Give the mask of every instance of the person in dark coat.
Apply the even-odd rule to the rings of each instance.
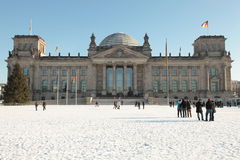
[[[187,112],[187,117],[192,117],[191,110],[191,104],[189,100],[186,100]]]
[[[201,100],[200,98],[196,104],[196,111],[198,119],[199,121],[200,119],[199,114],[201,114],[201,120],[205,120],[203,118],[203,112],[202,108],[203,104],[201,101]]]
[[[207,102],[206,103],[206,116],[205,121],[208,121],[208,113],[210,116],[209,120],[213,119],[212,118],[213,106],[213,104],[210,98],[209,98]]]
[[[38,102],[36,100],[35,105],[35,110],[37,111],[38,106]]]
[[[138,108],[140,111],[140,102],[138,102]]]
[[[42,106],[43,104],[43,111],[46,110],[46,102],[44,100]]]
[[[185,100],[183,99],[182,98],[181,108],[182,106],[183,117],[186,117],[187,115],[187,105]]]
[[[216,105],[214,101],[212,101],[213,106],[212,107],[212,112],[210,117],[211,117],[210,121],[214,121],[214,113],[216,113]]]
[[[145,102],[143,101],[142,100],[143,110],[145,106]]]

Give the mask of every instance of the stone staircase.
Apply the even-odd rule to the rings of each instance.
[[[114,101],[123,101],[123,105],[135,105],[136,100],[137,101],[142,102],[144,101],[146,104],[146,100],[143,98],[123,98],[119,99],[109,98],[94,98],[92,102],[92,104],[95,104],[96,100],[100,105],[113,105]]]

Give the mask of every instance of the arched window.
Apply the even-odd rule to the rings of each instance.
[[[177,80],[173,80],[172,83],[172,88],[173,92],[177,92],[178,90],[178,81]]]
[[[159,81],[155,80],[153,82],[153,88],[154,92],[158,92],[158,82]]]
[[[47,80],[43,80],[42,83],[42,91],[45,92],[48,90],[48,81]]]
[[[55,80],[53,80],[51,85],[52,89],[53,92],[57,92],[57,81]]]
[[[57,75],[57,71],[56,70],[52,70],[51,72],[51,76],[56,76]]]
[[[87,86],[86,80],[82,80],[81,83],[81,90],[82,92],[86,92]]]
[[[76,81],[71,81],[71,92],[75,92],[76,86]]]
[[[218,70],[215,68],[211,68],[210,71],[210,75],[213,76],[217,76],[218,74]]]
[[[182,80],[182,92],[186,92],[187,90],[187,80]]]
[[[219,88],[218,83],[219,82],[213,81],[212,81],[211,84],[211,91],[215,92],[218,91],[218,86]]]
[[[168,81],[164,80],[163,79],[162,83],[161,87],[162,85],[162,90],[163,92],[167,92],[167,82]]]
[[[61,84],[61,88],[63,92],[66,92],[67,86],[67,81],[65,80],[63,80]]]
[[[191,88],[193,92],[196,92],[197,90],[197,80],[192,80],[191,83]]]

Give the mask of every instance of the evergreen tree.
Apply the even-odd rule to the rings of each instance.
[[[2,101],[6,104],[21,104],[30,101],[30,90],[29,90],[27,77],[25,76],[24,75],[21,68],[19,64],[15,64],[14,68],[11,74],[8,78],[8,80],[7,84],[4,89],[3,96],[4,101]]]

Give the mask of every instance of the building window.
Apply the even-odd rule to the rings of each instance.
[[[52,86],[52,90],[53,92],[57,92],[57,81],[55,80],[53,80],[51,86]]]
[[[29,69],[28,68],[24,68],[23,70],[23,74],[26,76],[29,76]]]
[[[186,92],[187,90],[187,80],[182,80],[182,92]]]
[[[172,70],[172,76],[177,76],[177,70]]]
[[[197,90],[197,80],[192,80],[191,83],[191,88],[193,92],[196,92]]]
[[[63,69],[62,71],[62,75],[63,77],[67,76],[67,70]]]
[[[218,82],[211,82],[211,91],[215,92],[218,91]]]
[[[192,76],[197,76],[197,70],[193,69],[195,70],[192,70]]]
[[[211,68],[210,71],[210,75],[213,76],[217,76],[218,74],[218,70],[215,68]]]
[[[167,70],[163,70],[163,76],[167,76]]]
[[[42,83],[42,91],[45,92],[48,90],[48,81],[47,80],[43,80]]]
[[[181,75],[183,76],[187,76],[188,75],[188,71],[186,70],[181,70]]]
[[[107,89],[108,93],[111,93],[113,88],[113,68],[111,67],[107,67]]]
[[[81,90],[82,92],[86,92],[87,84],[86,85],[86,80],[82,80],[81,83]]]
[[[51,72],[51,76],[56,76],[57,75],[57,71],[56,70],[52,70]]]
[[[67,81],[65,80],[63,80],[61,84],[62,84],[61,87],[62,91],[65,92],[66,92],[67,88]]]
[[[178,81],[177,80],[173,80],[172,83],[172,88],[173,92],[177,92],[178,90]]]
[[[158,70],[153,70],[152,75],[155,76],[159,76],[160,75],[160,71]]]
[[[167,92],[167,82],[168,81],[164,80],[163,79],[162,83],[161,87],[162,85],[162,90],[164,93]]]
[[[48,70],[47,69],[43,69],[42,72],[42,76],[48,76]]]
[[[75,92],[76,88],[76,82],[75,81],[71,81],[71,92]]]
[[[87,70],[83,69],[81,70],[80,71],[80,76],[86,76],[87,74]]]
[[[76,69],[73,69],[72,72],[72,76],[76,76]]]
[[[133,89],[133,68],[131,67],[127,67],[127,78],[126,76],[127,80],[127,87],[128,91],[132,91]]]
[[[158,92],[158,82],[159,81],[155,80],[153,82],[153,88],[154,92]]]

